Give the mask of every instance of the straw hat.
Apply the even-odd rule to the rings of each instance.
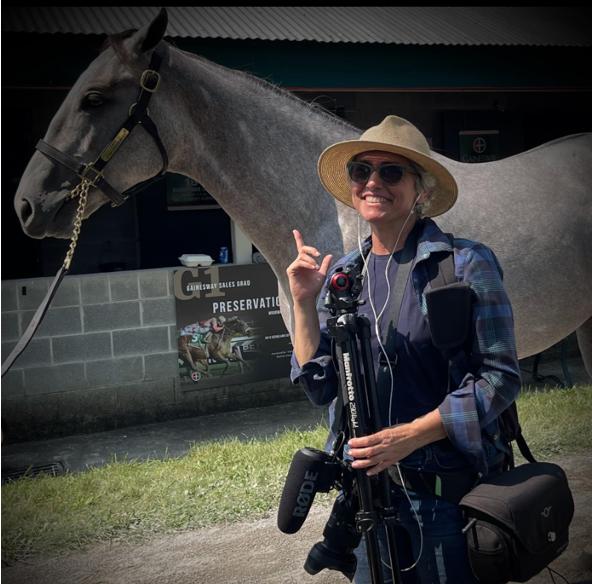
[[[389,152],[403,156],[417,164],[435,177],[437,184],[433,190],[424,214],[430,217],[441,215],[450,209],[456,201],[458,189],[455,179],[447,169],[433,158],[428,142],[422,133],[408,121],[395,115],[389,115],[379,125],[369,128],[356,140],[350,140],[336,143],[324,150],[320,156],[318,163],[318,172],[324,188],[337,199],[353,208],[351,193],[351,185],[346,166],[351,159],[362,152],[377,150]]]

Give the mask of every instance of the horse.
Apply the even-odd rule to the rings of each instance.
[[[196,346],[191,344],[192,335],[179,335],[178,340],[178,356],[182,363],[192,371],[199,373],[199,379],[202,375],[210,377],[208,358],[208,354],[206,348]]]
[[[163,40],[168,20],[164,8],[151,22],[129,36],[113,35],[108,46],[81,75],[50,122],[44,141],[65,153],[92,161],[117,132],[155,53],[161,57],[158,90],[153,92],[149,111],[168,157],[168,169],[201,183],[265,256],[278,279],[281,312],[288,331],[292,333],[291,303],[286,268],[295,256],[291,229],[299,228],[306,242],[338,257],[357,246],[358,229],[356,213],[323,191],[316,173],[317,157],[328,144],[359,137],[360,129],[274,85],[243,72],[227,68],[177,48]],[[436,220],[443,230],[485,243],[494,250],[505,272],[505,285],[513,307],[519,359],[539,353],[575,331],[588,373],[592,376],[592,260],[588,245],[592,238],[592,133],[566,136],[503,160],[473,164],[458,162],[434,152],[433,157],[449,169],[460,185],[457,205]],[[32,237],[70,237],[77,201],[68,197],[73,174],[36,151],[27,165],[15,195],[15,207],[24,231]],[[163,150],[139,127],[130,133],[104,169],[104,178],[122,192],[155,175],[163,166]],[[101,189],[90,190],[85,218],[110,200]]]
[[[230,317],[226,320],[223,331],[216,333],[212,333],[208,343],[208,353],[215,361],[225,363],[225,367],[221,374],[224,375],[233,361],[238,363],[241,374],[247,364],[241,353],[240,348],[232,345],[233,339],[238,336],[250,335],[251,329],[248,323],[236,317]]]
[[[212,376],[209,372],[209,358],[225,364],[221,376],[226,373],[232,361],[238,362],[241,374],[246,364],[239,350],[231,345],[234,337],[250,334],[251,328],[248,323],[235,316],[226,319],[223,329],[219,332],[209,332],[205,337],[203,346],[191,345],[192,335],[181,334],[178,338],[178,350],[179,358],[192,370],[206,376]]]

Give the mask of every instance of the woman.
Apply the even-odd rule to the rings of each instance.
[[[294,343],[292,381],[301,383],[312,402],[319,405],[332,403],[338,394],[339,383],[331,355],[331,341],[325,326],[327,313],[322,304],[326,284],[334,271],[364,256],[364,282],[359,312],[371,320],[371,340],[383,430],[371,435],[348,440],[347,449],[354,469],[364,469],[370,476],[387,469],[393,480],[393,494],[405,534],[398,539],[399,564],[404,582],[474,582],[467,557],[460,507],[440,496],[440,488],[410,490],[396,485],[400,467],[404,473],[420,469],[437,482],[446,474],[468,477],[463,490],[468,491],[478,475],[501,469],[507,448],[500,436],[498,415],[513,402],[521,385],[514,338],[512,310],[502,284],[502,271],[492,251],[480,243],[459,239],[450,240],[431,219],[451,208],[457,199],[457,185],[449,171],[433,158],[425,136],[409,122],[392,114],[354,140],[333,144],[321,154],[318,167],[322,185],[341,202],[351,206],[370,227],[371,235],[359,249],[343,257],[329,270],[332,256],[324,257],[294,229],[298,258],[287,268],[294,308]],[[474,298],[472,309],[472,343],[466,359],[452,365],[432,343],[424,294],[443,254],[454,253],[455,277],[469,284]],[[363,543],[357,550],[358,564],[355,583],[371,582]],[[397,274],[403,274],[402,300],[391,297]],[[398,311],[388,310],[397,301]]]

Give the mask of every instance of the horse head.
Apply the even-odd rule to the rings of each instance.
[[[44,138],[51,152],[60,151],[57,155],[82,164],[99,161],[99,156],[105,157],[106,145],[115,150],[112,141],[125,121],[130,117],[130,107],[137,100],[143,71],[148,68],[153,51],[160,45],[166,53],[166,44],[160,43],[167,26],[167,14],[163,9],[153,22],[131,35],[123,33],[110,37],[108,45],[77,80],[53,119]],[[24,232],[35,238],[52,237],[69,238],[78,203],[69,193],[80,180],[73,171],[64,164],[49,158],[41,152],[34,153],[22,177],[15,196],[15,208]],[[91,188],[83,218],[87,217],[110,200],[106,190],[109,184],[119,193],[155,175],[162,166],[162,154],[153,140],[142,135],[142,130],[138,129],[124,140],[105,166],[104,173],[106,188]],[[159,104],[150,103],[150,116],[158,126]],[[96,174],[91,174],[89,178],[96,178]]]
[[[232,338],[233,336],[244,335],[249,335],[251,331],[250,325],[245,321],[235,316],[234,316],[227,319],[225,323],[225,336]]]

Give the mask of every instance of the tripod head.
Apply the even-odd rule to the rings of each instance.
[[[333,316],[338,316],[342,314],[353,314],[357,312],[357,307],[365,301],[359,301],[358,298],[362,290],[363,282],[363,275],[361,269],[361,261],[354,264],[348,264],[344,267],[339,267],[331,277],[329,281],[327,294],[325,298],[325,305]]]

